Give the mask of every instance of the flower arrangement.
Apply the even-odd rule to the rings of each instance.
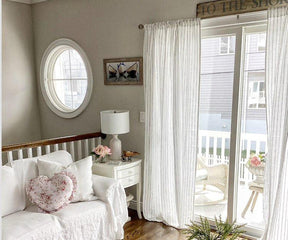
[[[91,155],[96,155],[97,159],[99,159],[100,161],[102,160],[103,162],[103,160],[107,155],[111,155],[111,149],[109,147],[101,145],[98,145],[91,153]]]
[[[249,159],[246,164],[247,169],[248,167],[249,172],[253,174],[255,177],[256,178],[252,181],[255,183],[263,185],[264,183],[264,174],[266,158],[266,154],[261,153],[257,154],[253,153],[254,154],[251,154]]]
[[[251,154],[249,160],[247,162],[247,166],[250,167],[255,167],[264,166],[266,161],[266,154],[261,153],[257,154],[253,153],[255,154]]]

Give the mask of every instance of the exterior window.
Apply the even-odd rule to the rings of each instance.
[[[222,54],[234,54],[235,52],[235,37],[231,36],[224,36],[219,38],[220,42],[220,48],[219,53]]]
[[[43,95],[46,102],[52,111],[61,117],[68,118],[75,117],[83,111],[87,105],[91,95],[92,85],[92,78],[91,67],[85,54],[78,44],[68,39],[61,39],[52,43],[45,52],[42,62],[41,69],[41,86]]]
[[[265,102],[265,96],[264,85],[264,81],[255,81],[249,83],[249,88],[248,93],[249,91],[248,102],[248,108],[252,109],[253,108],[264,108],[266,107]]]
[[[259,33],[247,34],[246,41],[244,76],[247,88],[247,99],[248,109],[256,109],[258,111],[257,109],[262,109],[263,111],[266,107],[265,100],[265,57],[266,37],[266,33]]]
[[[258,34],[258,43],[257,41],[258,45],[258,52],[262,52],[265,51],[266,47],[266,34],[264,33],[260,33],[262,34]]]

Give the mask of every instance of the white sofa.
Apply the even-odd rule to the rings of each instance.
[[[71,203],[67,206],[59,211],[52,214],[39,213],[36,206],[31,204],[25,194],[25,182],[30,179],[38,176],[37,157],[13,161],[12,166],[2,166],[2,171],[1,188],[2,192],[1,197],[2,223],[2,240],[101,240],[109,240],[122,239],[124,234],[123,227],[128,218],[126,196],[123,188],[120,183],[112,179],[99,176],[93,174],[93,189],[95,196],[99,198],[94,201]],[[41,156],[50,161],[56,161],[67,165],[72,162],[71,155],[65,151],[58,151],[53,153]]]

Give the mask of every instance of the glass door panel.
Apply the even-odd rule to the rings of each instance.
[[[201,44],[201,71],[200,94],[199,121],[198,162],[196,177],[195,202],[195,214],[211,218],[221,215],[224,220],[227,216],[228,176],[228,169],[230,149],[230,134],[231,128],[232,106],[233,83],[234,77],[235,42],[236,40],[235,35],[224,35],[215,37],[203,38]]]
[[[263,182],[264,166],[263,159],[261,159],[267,151],[266,141],[267,137],[266,126],[265,83],[265,43],[266,37],[265,33],[248,33],[244,35],[246,44],[245,45],[244,54],[243,87],[241,125],[241,152],[239,155],[239,173],[238,190],[237,221],[240,223],[245,223],[254,228],[263,228],[264,225],[262,207],[263,209]]]

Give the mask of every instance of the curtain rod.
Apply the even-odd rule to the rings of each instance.
[[[218,27],[224,27],[242,25],[248,25],[257,23],[258,24],[262,24],[267,22],[267,12],[268,11],[264,10],[263,11],[253,12],[241,14],[237,14],[219,17],[209,18],[205,19],[201,19],[202,25],[201,29],[206,29]],[[145,28],[143,24],[139,24],[137,28],[141,30]]]
[[[223,16],[221,16],[209,18],[204,19],[200,18],[201,22],[201,28],[204,29],[213,27],[220,27],[231,26],[239,24],[244,25],[248,23],[248,24],[255,23],[262,23],[267,21],[267,10],[261,10],[263,11],[252,12],[242,13]],[[145,28],[143,24],[139,24],[137,28],[141,30]]]
[[[243,23],[237,23],[225,24],[221,24],[214,26],[216,25],[210,26],[205,26],[200,29],[204,29],[202,30],[206,29],[217,28],[226,27],[230,27],[242,25],[257,24],[264,24],[268,21],[266,20],[261,20],[257,21],[251,21]],[[144,25],[143,24],[139,24],[138,27],[139,30],[143,30],[144,29]]]

